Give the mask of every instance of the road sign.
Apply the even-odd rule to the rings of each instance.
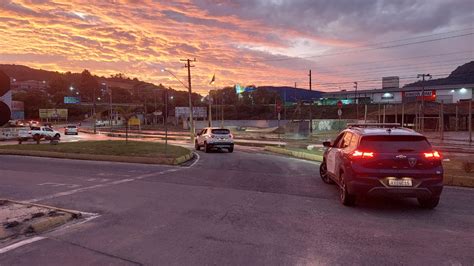
[[[339,117],[340,119],[342,115],[342,110],[340,109],[338,109],[337,113]]]
[[[276,111],[277,113],[281,113],[282,109],[282,104],[280,103],[276,103]]]
[[[340,109],[341,109],[343,105],[342,101],[339,100],[337,103],[337,107]]]

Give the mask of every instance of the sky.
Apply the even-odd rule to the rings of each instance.
[[[204,94],[210,89],[238,84],[261,86],[265,85],[309,87],[308,71],[312,69],[312,86],[314,90],[331,91],[353,88],[353,82],[357,80],[359,89],[381,88],[382,76],[400,76],[402,84],[415,81],[418,73],[429,73],[437,77],[444,77],[461,64],[474,60],[474,0],[332,0],[182,0],[176,1],[102,0],[98,1],[68,0],[0,0],[0,63],[14,63],[47,70],[79,72],[88,68],[93,74],[108,76],[119,72],[134,78],[179,89],[185,89],[173,76],[160,70],[166,68],[183,82],[187,81],[187,71],[181,59],[197,59],[192,70],[193,91]],[[209,83],[215,73],[216,82],[212,87]]]

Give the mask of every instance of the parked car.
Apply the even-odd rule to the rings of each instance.
[[[74,135],[78,135],[78,127],[75,125],[69,125],[65,127],[65,129],[64,134],[66,135],[70,135],[70,134]]]
[[[197,137],[195,141],[195,149],[199,151],[202,146],[205,152],[209,152],[210,150],[218,148],[219,149],[223,149],[221,148],[227,149],[231,154],[234,148],[234,143],[233,136],[229,129],[213,127],[207,127],[197,134]]]
[[[366,195],[373,195],[407,197],[417,198],[419,203],[422,207],[432,209],[438,205],[443,187],[443,170],[440,153],[434,150],[425,136],[410,129],[402,128],[392,124],[355,124],[342,131],[333,142],[324,142],[323,144],[327,149],[324,154],[322,163],[320,167],[320,176],[326,184],[336,183],[339,188],[341,202],[345,205],[354,205],[358,197]]]
[[[18,138],[20,143],[23,141],[32,140],[40,141],[42,139],[51,140],[56,139],[54,140],[59,140],[61,136],[59,132],[49,127],[42,126],[40,127],[31,127],[30,130],[20,130],[18,134]]]

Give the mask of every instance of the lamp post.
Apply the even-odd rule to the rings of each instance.
[[[177,81],[181,83],[181,85],[187,89],[188,89],[189,97],[189,108],[190,130],[190,137],[191,143],[194,143],[194,124],[192,110],[193,112],[192,103],[192,96],[188,86],[183,83],[176,75],[167,69],[165,68],[164,68],[160,70],[162,71],[160,72],[165,72],[165,71],[173,76]]]

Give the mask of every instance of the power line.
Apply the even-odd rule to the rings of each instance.
[[[426,40],[419,41],[393,45],[377,47],[368,49],[356,50],[350,50],[339,52],[326,54],[306,56],[302,56],[290,57],[280,58],[261,60],[252,60],[247,62],[258,62],[265,61],[263,62],[280,61],[284,61],[302,59],[317,58],[330,56],[341,55],[345,54],[359,52],[357,53],[377,50],[388,49],[407,46],[412,45],[433,42],[438,41],[469,36],[474,35],[474,31],[469,33],[456,35]]]

